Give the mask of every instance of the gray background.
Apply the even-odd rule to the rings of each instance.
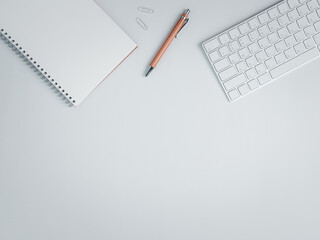
[[[0,43],[0,240],[98,239],[119,240],[195,240],[223,240],[244,239],[248,240],[319,239],[320,192],[319,188],[320,152],[319,148],[320,122],[319,102],[320,98],[319,59],[295,72],[232,104],[228,102],[200,47],[201,42],[277,1],[236,0],[217,1],[201,0],[196,1],[98,0],[104,9],[140,46],[137,50],[77,108],[67,108],[49,89],[4,43]],[[190,22],[168,51],[158,67],[148,79],[143,77],[149,62],[176,21],[178,16],[186,7],[191,9]],[[137,11],[138,6],[152,7],[156,12],[152,15],[143,14]],[[149,27],[148,31],[142,30],[134,21],[138,15]]]

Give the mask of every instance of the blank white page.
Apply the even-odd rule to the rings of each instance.
[[[0,29],[14,40],[29,56],[33,61],[47,72],[47,76],[54,80],[60,91],[69,98],[71,97],[71,101],[76,106],[104,79],[135,49],[136,45],[110,18],[93,0],[0,0]]]

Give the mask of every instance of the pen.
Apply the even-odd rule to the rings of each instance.
[[[160,49],[150,64],[150,67],[148,71],[145,76],[147,77],[156,66],[159,62],[162,57],[170,45],[174,38],[176,38],[178,33],[179,33],[184,26],[188,23],[189,19],[188,14],[189,16],[190,11],[188,8],[182,15],[178,22],[177,23]]]

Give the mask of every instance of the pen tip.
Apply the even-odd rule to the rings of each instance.
[[[146,77],[149,75],[154,68],[152,67],[151,66],[145,76]]]

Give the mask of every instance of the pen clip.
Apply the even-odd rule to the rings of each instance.
[[[188,17],[185,21],[185,22],[181,28],[178,32],[176,36],[175,37],[176,39],[177,37],[180,32],[185,26],[188,22],[189,20],[189,19]]]

